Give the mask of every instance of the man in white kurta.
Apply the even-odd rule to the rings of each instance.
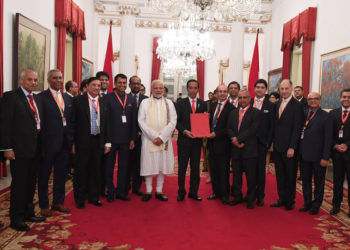
[[[177,116],[173,102],[163,97],[164,86],[162,82],[158,80],[152,81],[152,96],[149,98],[142,101],[139,108],[138,115],[138,121],[142,134],[141,164],[140,175],[145,176],[146,188],[146,192],[141,201],[149,201],[152,196],[152,177],[157,174],[157,184],[155,197],[163,201],[167,201],[168,199],[162,192],[165,175],[173,173],[174,163],[174,156],[172,144],[172,135],[176,126]]]

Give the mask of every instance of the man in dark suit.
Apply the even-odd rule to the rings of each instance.
[[[301,173],[303,188],[304,204],[305,205],[298,210],[302,212],[310,211],[309,213],[313,215],[318,213],[318,212],[323,200],[324,188],[326,169],[331,154],[331,150],[333,139],[333,125],[331,117],[328,112],[325,111],[320,108],[321,96],[317,93],[313,92],[308,95],[308,98],[307,98],[309,109],[305,112],[300,140],[300,155]],[[313,195],[312,192],[312,178],[314,172],[314,181],[315,185],[314,200],[312,200]]]
[[[274,130],[274,106],[265,95],[267,88],[267,84],[266,80],[262,79],[258,79],[255,84],[255,89],[254,87],[255,94],[255,98],[250,101],[251,106],[259,110],[261,115],[261,120],[258,132],[258,150],[259,154],[257,166],[257,187],[256,191],[257,205],[262,207],[264,204],[265,190],[265,178],[266,158],[267,152],[272,143]]]
[[[298,101],[293,98],[292,93],[292,82],[286,78],[280,85],[280,89],[281,99],[277,102],[274,120],[275,120],[274,147],[275,164],[277,185],[279,200],[275,203],[273,203],[269,206],[276,207],[285,206],[285,210],[292,210],[294,207],[294,203],[296,188],[297,160],[298,146],[301,130],[303,115],[303,107]]]
[[[132,192],[141,197],[144,193],[140,190],[142,182],[142,178],[140,175],[140,168],[141,146],[141,131],[137,123],[137,134],[135,142],[135,146],[134,149],[130,150],[129,156],[128,177],[131,181],[132,184],[128,183],[128,190],[132,187]],[[129,95],[134,97],[136,100],[137,111],[138,111],[140,103],[148,97],[140,93],[141,79],[136,75],[129,78],[129,86],[131,91]]]
[[[217,87],[219,99],[217,103],[213,103],[210,108],[210,129],[211,133],[208,138],[207,146],[209,149],[209,157],[210,171],[213,193],[211,196],[207,197],[208,200],[212,200],[220,197],[224,205],[229,203],[229,192],[230,188],[229,179],[230,157],[230,141],[227,134],[227,122],[230,112],[235,108],[232,104],[228,102],[227,93],[228,95],[228,88],[224,84]]]
[[[69,213],[70,209],[64,207],[65,193],[65,182],[68,172],[68,164],[70,148],[67,128],[70,124],[71,106],[72,108],[71,98],[68,98],[61,93],[61,89],[63,88],[63,80],[61,71],[57,69],[49,70],[47,80],[49,84],[49,89],[40,93],[43,105],[42,131],[43,162],[39,172],[38,185],[39,205],[41,209],[41,215],[47,217],[52,215],[49,209],[48,184],[52,167],[54,167],[53,192],[52,210]]]
[[[237,108],[238,106],[238,94],[240,90],[240,84],[238,82],[234,81],[231,81],[228,86],[229,98],[229,102]]]
[[[308,109],[308,104],[307,99],[304,98],[304,91],[302,86],[298,86],[294,87],[294,98],[301,103],[303,107],[305,110]]]
[[[12,91],[6,92],[3,97],[1,105],[1,138],[1,150],[4,151],[4,157],[10,161],[11,175],[12,175],[10,201],[10,213],[11,227],[19,231],[27,231],[31,228],[24,221],[36,222],[45,221],[44,217],[36,217],[34,213],[34,208],[33,199],[35,191],[38,167],[41,161],[40,132],[41,128],[42,108],[42,104],[39,97],[32,93],[36,88],[38,84],[38,74],[32,70],[24,70],[20,76],[20,87]]]
[[[104,71],[100,71],[96,73],[96,77],[100,80],[101,84],[100,96],[103,97],[107,95],[108,94],[108,90],[110,77],[108,73]]]
[[[245,172],[247,181],[247,194],[246,198],[247,202],[247,209],[254,209],[254,201],[256,198],[256,169],[258,154],[258,139],[257,135],[260,122],[260,111],[250,106],[250,95],[247,90],[243,90],[238,93],[239,109],[232,110],[229,116],[227,126],[228,132],[227,130],[228,136],[231,141],[231,154],[233,173],[233,190],[234,200],[230,202],[230,205],[236,205],[243,202],[242,187],[242,177],[243,171]]]
[[[128,164],[129,150],[134,149],[137,132],[137,104],[135,98],[125,93],[127,85],[127,77],[123,74],[117,74],[114,79],[115,89],[113,93],[109,93],[105,97],[108,103],[110,112],[110,120],[112,143],[111,152],[107,155],[106,176],[106,182],[108,193],[107,202],[114,202],[114,193],[116,198],[125,201],[130,201],[128,194],[129,189],[128,188],[129,183],[128,172]],[[118,153],[118,165],[117,186],[116,190],[113,181],[113,175],[117,151]]]
[[[84,208],[86,199],[90,203],[96,206],[102,206],[99,196],[100,192],[100,165],[102,155],[109,153],[111,146],[110,125],[109,120],[108,106],[104,98],[99,98],[101,83],[97,77],[92,77],[88,80],[87,87],[87,93],[77,97],[73,101],[72,130],[71,136],[73,148],[71,149],[74,155],[76,152],[77,161],[74,180],[74,199],[78,208]]]
[[[348,88],[341,91],[340,96],[341,107],[333,110],[330,112],[333,122],[333,134],[334,142],[332,155],[333,161],[333,179],[334,185],[333,194],[334,192],[333,201],[333,207],[330,212],[331,215],[334,215],[340,212],[340,207],[343,197],[343,189],[345,174],[347,175],[348,191],[350,187],[350,120],[348,118],[350,111],[350,89]],[[348,202],[350,207],[350,192],[348,192]],[[349,216],[350,218],[350,211]]]
[[[179,187],[177,201],[183,201],[186,195],[185,184],[185,179],[188,163],[190,160],[190,166],[191,170],[190,175],[190,189],[188,197],[199,201],[203,200],[198,196],[198,192],[200,181],[200,160],[201,154],[202,138],[197,138],[191,133],[190,113],[204,113],[206,110],[206,106],[205,102],[197,97],[199,89],[199,85],[198,81],[192,79],[187,82],[187,86],[188,98],[179,99],[176,104],[177,116],[177,125],[176,127],[179,131],[177,144],[178,146],[178,183]]]

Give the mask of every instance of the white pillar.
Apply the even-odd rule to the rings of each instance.
[[[120,54],[119,69],[119,73],[125,74],[128,78],[135,74],[135,18],[135,14],[131,12],[125,11],[121,11],[121,24],[120,47]]]
[[[244,49],[244,23],[239,21],[237,21],[232,23],[232,29],[231,34],[232,32],[231,46],[229,60],[229,68],[225,78],[227,78],[223,80],[227,83],[228,83],[232,81],[236,81],[240,83],[242,86],[243,78],[243,71]]]
[[[260,70],[259,74],[259,78],[268,79],[268,72],[271,70],[270,65],[271,59],[270,61],[271,55],[271,47],[270,49],[271,41],[271,23],[267,23],[263,28],[264,32],[263,46],[263,50],[260,56],[259,60],[262,61],[262,70]]]

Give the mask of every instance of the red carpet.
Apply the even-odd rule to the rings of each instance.
[[[249,210],[242,204],[234,207],[222,205],[220,201],[206,201],[198,202],[187,199],[183,203],[176,202],[177,182],[177,177],[167,177],[164,190],[169,198],[169,202],[162,202],[153,198],[147,203],[141,202],[139,197],[131,194],[132,202],[116,201],[112,203],[108,203],[103,200],[104,205],[101,209],[88,204],[85,210],[75,209],[72,193],[68,197],[66,205],[72,208],[72,214],[69,218],[76,226],[70,228],[71,236],[64,243],[75,246],[84,241],[95,242],[108,242],[108,246],[118,246],[126,244],[130,244],[132,248],[157,249],[254,249],[269,248],[273,246],[288,247],[297,243],[322,247],[331,246],[321,239],[322,231],[311,230],[319,223],[315,218],[326,213],[322,210],[319,216],[311,216],[307,213],[301,213],[296,210],[286,211],[281,208],[271,208],[267,205]],[[276,200],[275,177],[269,173],[267,177],[267,190],[266,205]],[[206,198],[211,192],[210,186],[202,182],[199,195]],[[300,208],[302,204],[302,197],[298,193],[296,208]]]

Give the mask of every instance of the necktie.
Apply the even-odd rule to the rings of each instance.
[[[96,135],[100,133],[99,128],[97,122],[97,112],[94,108],[93,106],[91,109],[91,131],[93,135]],[[94,99],[92,99],[92,101],[95,105],[96,107],[96,100]]]
[[[192,99],[192,113],[195,113],[196,110],[195,105],[195,99]]]
[[[213,131],[216,126],[217,121],[219,113],[220,113],[222,102],[221,104],[219,101],[218,106],[216,113],[212,122],[212,129]]]
[[[259,105],[261,100],[260,99],[256,99],[256,104],[258,108]]]
[[[348,110],[344,110],[343,113],[343,118],[344,120],[348,112]]]
[[[28,94],[27,97],[28,95],[31,110],[34,112],[34,116],[37,124],[39,123],[39,120],[37,111],[35,107],[33,95],[32,97],[32,94]],[[38,132],[41,130],[37,129],[37,133]]]
[[[245,109],[241,108],[239,110],[239,119],[238,126],[238,130],[239,132],[240,128],[243,118],[242,116],[244,112],[244,110]]]
[[[279,111],[279,118],[280,118],[283,112],[285,106],[286,100],[282,99]]]

